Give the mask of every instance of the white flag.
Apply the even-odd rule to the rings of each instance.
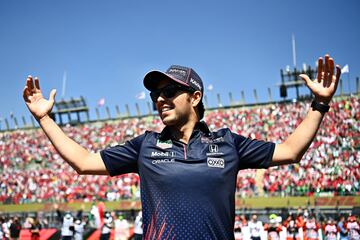
[[[99,99],[97,104],[98,106],[99,107],[103,107],[101,106],[105,105],[105,98],[100,98],[102,99]]]
[[[341,73],[344,74],[345,73],[349,73],[349,67],[347,63],[341,70]]]
[[[211,84],[209,85],[208,85],[207,89],[208,91],[212,91],[213,89],[213,85]]]
[[[142,100],[145,99],[145,95],[146,96],[144,91],[141,92],[135,95],[137,96],[135,96],[138,100]]]

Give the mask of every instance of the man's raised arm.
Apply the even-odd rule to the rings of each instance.
[[[307,75],[301,74],[300,76],[304,81],[315,97],[310,110],[305,118],[290,136],[282,143],[276,145],[271,165],[269,166],[274,166],[292,163],[298,163],[309,147],[315,136],[325,114],[329,108],[329,104],[334,94],[335,94],[341,73],[341,69],[339,65],[336,65],[336,75],[334,75],[334,60],[327,55],[325,55],[325,63],[323,63],[323,59],[319,57],[318,64],[318,71],[316,80],[311,80]]]
[[[55,101],[56,90],[54,88],[50,94],[49,100],[45,99],[42,94],[38,78],[33,79],[30,75],[26,81],[26,85],[23,91],[23,97],[28,108],[31,113],[39,123],[41,127],[55,148],[64,160],[68,163],[80,174],[88,174],[109,175],[99,153],[91,153],[67,136],[57,124],[50,118],[49,113],[50,113]]]

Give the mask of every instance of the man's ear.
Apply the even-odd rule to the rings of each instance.
[[[192,95],[192,106],[195,107],[198,105],[201,100],[202,96],[202,93],[199,91],[195,91]]]

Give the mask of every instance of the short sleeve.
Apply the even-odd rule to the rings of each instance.
[[[109,172],[110,176],[114,176],[132,172],[137,174],[138,170],[138,166],[137,163],[141,146],[145,138],[146,133],[139,136],[128,141],[126,141],[124,145],[118,145],[114,147],[107,148],[101,151],[100,150],[100,154],[108,172]]]
[[[234,133],[232,133],[236,149],[239,159],[239,170],[241,169],[252,168],[256,169],[263,168],[268,168],[272,160],[273,155],[275,147],[275,143],[269,142],[253,139],[247,138]]]

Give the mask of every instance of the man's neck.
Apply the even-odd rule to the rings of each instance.
[[[186,124],[179,127],[174,126],[170,128],[172,132],[173,137],[178,140],[186,144],[188,144],[188,143],[193,132],[195,126],[197,122],[195,121],[188,121]]]

